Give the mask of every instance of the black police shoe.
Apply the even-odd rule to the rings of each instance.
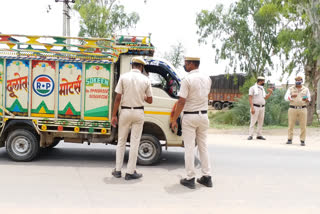
[[[289,140],[285,143],[288,144],[292,144],[292,140],[288,139]]]
[[[191,189],[195,189],[195,178],[189,179],[189,180],[185,178],[180,180],[180,184],[187,187]]]
[[[250,136],[246,139],[248,140],[252,140],[253,138],[254,137]]]
[[[207,187],[211,187],[213,186],[211,176],[202,176],[201,178],[197,179],[197,182]]]
[[[305,141],[301,141],[301,146],[305,146]]]
[[[112,175],[116,178],[121,178],[121,171],[116,171],[116,170],[115,168],[112,172]]]
[[[125,176],[125,180],[129,180],[138,179],[142,177],[142,174],[141,173],[137,173],[135,170],[133,174],[126,173]]]
[[[261,140],[265,140],[267,139],[262,136],[257,136],[257,139]]]

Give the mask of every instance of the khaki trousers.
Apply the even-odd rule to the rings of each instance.
[[[143,128],[144,120],[144,111],[141,109],[122,109],[119,118],[118,138],[118,142],[116,152],[116,170],[121,171],[123,164],[124,156],[126,148],[126,144],[129,132],[131,127],[129,159],[127,166],[127,173],[133,174],[136,169],[136,165],[140,141]]]
[[[300,139],[301,141],[305,141],[306,135],[307,117],[307,108],[299,109],[289,108],[288,113],[288,139],[291,140],[293,139],[293,130],[296,122],[298,119],[300,126]]]
[[[185,166],[187,175],[187,179],[195,178],[195,168],[194,164],[195,156],[194,152],[195,148],[195,143],[197,143],[200,158],[202,173],[203,175],[208,176],[210,175],[210,168],[208,152],[207,145],[207,131],[209,126],[209,122],[207,114],[184,114],[182,121],[182,133],[184,142],[185,152]]]
[[[249,132],[249,136],[253,136],[254,131],[254,127],[257,122],[257,136],[262,136],[262,129],[264,121],[265,109],[265,107],[258,107],[254,106],[255,112],[255,114],[252,114],[250,111],[251,118]]]

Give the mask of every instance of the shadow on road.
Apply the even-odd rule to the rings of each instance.
[[[59,144],[59,146],[50,150],[41,150],[39,157],[34,160],[30,162],[15,162],[10,160],[6,152],[5,148],[0,148],[0,165],[15,165],[30,166],[34,165],[39,166],[49,166],[82,167],[114,167],[115,163],[116,150],[114,146],[107,147],[103,145],[97,146],[76,145],[72,146],[69,145]],[[171,149],[169,147],[169,151],[163,151],[159,163],[153,166],[139,166],[137,167],[146,168],[150,167],[157,168],[164,168],[169,171],[184,167],[184,150],[180,148],[180,151],[170,151]],[[126,164],[128,160],[128,154],[129,149],[127,147],[124,163]]]
[[[104,183],[106,184],[110,184],[115,185],[113,184],[120,185],[118,184],[122,185],[126,185],[130,184],[141,183],[143,181],[143,177],[142,179],[130,180],[128,181],[124,179],[124,176],[120,178],[109,177],[105,177],[103,180]]]

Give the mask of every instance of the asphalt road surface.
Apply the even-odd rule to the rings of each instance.
[[[284,145],[286,138],[282,132],[271,130],[266,131],[267,141],[246,141],[246,132],[240,131],[235,132],[229,131],[211,130],[209,137],[209,147],[212,164],[214,184],[214,188],[207,188],[197,184],[195,190],[187,189],[179,184],[179,180],[184,174],[184,150],[180,148],[169,148],[169,151],[163,151],[161,162],[154,166],[138,166],[138,171],[143,173],[143,179],[134,181],[112,178],[111,173],[115,163],[115,146],[109,146],[98,144],[89,146],[78,144],[62,143],[49,152],[42,152],[37,160],[26,163],[20,163],[9,160],[4,148],[0,148],[0,181],[1,185],[0,194],[0,213],[101,213],[113,212],[118,213],[252,213],[288,213],[293,214],[320,213],[320,130],[314,130],[308,141],[306,147],[301,147],[296,140],[293,145]]]

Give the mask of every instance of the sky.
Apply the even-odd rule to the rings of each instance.
[[[211,45],[198,45],[197,27],[195,23],[197,13],[204,9],[212,10],[219,3],[227,6],[236,0],[146,0],[129,0],[119,0],[125,7],[125,12],[137,12],[141,18],[135,28],[124,32],[125,34],[142,36],[151,34],[151,41],[156,48],[155,56],[163,56],[163,53],[171,51],[171,46],[181,42],[186,51],[184,55],[198,55],[201,59],[200,71],[210,75],[224,74],[226,62],[221,62],[217,64],[214,63],[215,52]],[[0,8],[0,32],[7,34],[18,34],[41,35],[62,36],[62,3],[58,3],[53,0],[0,0],[2,4]],[[71,14],[71,36],[77,36],[79,29],[79,15],[74,10]],[[278,85],[281,84],[280,75],[271,75],[273,76],[265,78]],[[288,78],[290,84],[294,82],[293,76]],[[283,79],[282,83],[287,83],[287,78]],[[49,10],[49,4],[51,9]]]

